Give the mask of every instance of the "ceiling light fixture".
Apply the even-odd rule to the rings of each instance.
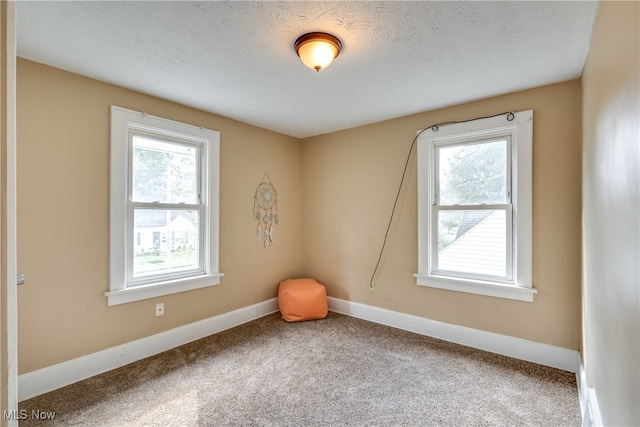
[[[342,44],[338,38],[330,34],[319,32],[312,32],[301,36],[294,42],[295,49],[302,62],[308,67],[317,71],[325,68],[332,63],[334,59],[338,56],[342,48]]]

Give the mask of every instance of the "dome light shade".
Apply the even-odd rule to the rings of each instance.
[[[326,33],[316,32],[301,35],[296,41],[294,45],[297,53],[303,63],[308,67],[317,71],[325,68],[332,63],[335,58],[339,55],[343,44],[334,36]]]

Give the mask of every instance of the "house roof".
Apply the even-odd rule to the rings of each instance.
[[[143,215],[136,215],[134,227],[135,229],[150,228],[159,228],[167,226],[167,211],[161,210],[145,210]],[[184,211],[170,210],[170,221],[173,222],[180,218],[191,222],[191,219],[188,214]]]
[[[486,218],[493,212],[488,210],[469,210],[463,212],[460,223],[458,227],[455,239],[457,239],[463,236]]]

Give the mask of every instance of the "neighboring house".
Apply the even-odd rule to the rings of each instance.
[[[504,276],[506,267],[505,250],[505,211],[468,211],[462,217],[455,240],[439,253],[439,270],[481,274],[492,276]]]
[[[168,247],[172,251],[189,248],[193,249],[197,244],[197,228],[184,211],[167,211],[150,210],[136,219],[134,234],[135,254],[166,252]]]

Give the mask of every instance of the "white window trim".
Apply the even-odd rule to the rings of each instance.
[[[219,272],[219,153],[220,139],[219,132],[158,117],[112,105],[111,110],[110,204],[110,289],[105,293],[109,306],[131,302],[219,284],[223,274]],[[207,237],[204,243],[204,268],[202,274],[174,280],[169,280],[127,288],[127,245],[131,244],[127,236],[129,168],[130,155],[129,146],[129,130],[145,130],[171,137],[187,137],[196,141],[204,141],[203,155],[207,164],[202,173],[202,189],[206,207],[202,219],[204,232]]]
[[[439,127],[436,131],[430,128],[419,132],[417,144],[418,180],[418,273],[414,274],[418,285],[449,290],[529,302],[533,302],[534,294],[538,292],[532,285],[532,157],[533,135],[533,110],[514,113],[513,120],[509,121],[505,115]],[[432,274],[430,255],[434,249],[431,237],[433,228],[432,211],[434,200],[434,187],[431,181],[434,144],[444,141],[467,140],[471,137],[479,139],[507,133],[511,136],[511,179],[513,214],[513,264],[514,284]]]

